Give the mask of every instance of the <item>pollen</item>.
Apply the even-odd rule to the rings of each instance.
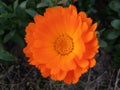
[[[55,40],[54,45],[53,45],[56,52],[62,56],[68,55],[69,54],[73,51],[74,47],[74,43],[72,38],[69,36],[65,34],[61,34],[63,35],[59,35]]]

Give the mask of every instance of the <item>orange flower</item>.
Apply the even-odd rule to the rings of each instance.
[[[29,59],[29,63],[36,66],[40,71],[43,77],[49,77],[53,80],[62,80],[67,84],[73,83],[73,84],[77,83],[81,75],[88,71],[88,69],[93,67],[94,65],[95,67],[96,62],[94,58],[95,55],[98,51],[99,46],[98,45],[98,39],[97,39],[95,30],[97,26],[97,23],[93,24],[92,23],[92,19],[87,17],[84,11],[77,14],[77,10],[74,6],[70,5],[68,8],[64,8],[60,6],[49,8],[47,8],[45,14],[44,12],[44,16],[38,15],[37,14],[34,18],[34,22],[29,24],[26,28],[26,33],[25,40],[27,44],[28,45],[24,48],[24,52]]]

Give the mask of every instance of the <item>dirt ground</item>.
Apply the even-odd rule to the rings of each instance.
[[[18,48],[13,48],[15,49],[13,53],[20,58],[18,61],[7,63],[0,63],[0,90],[120,90],[120,70],[114,68],[113,65],[112,60],[108,54],[102,49],[99,50],[99,54],[96,55],[96,57],[97,63],[95,67],[91,69],[85,74],[80,78],[79,82],[75,85],[65,85],[63,82],[53,81],[48,78],[44,79],[45,78],[42,78],[40,73],[35,67],[28,64],[27,60],[22,53],[22,49]]]

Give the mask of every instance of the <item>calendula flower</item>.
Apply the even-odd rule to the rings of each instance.
[[[30,23],[29,24],[26,28],[26,33],[25,40],[27,44],[27,45],[23,50],[27,57],[29,57],[29,63],[32,65],[36,66],[40,71],[43,77],[49,77],[53,80],[56,80],[63,81],[67,84],[73,84],[77,83],[81,75],[88,71],[88,69],[93,67],[94,65],[95,67],[96,62],[94,58],[95,55],[98,51],[99,46],[98,45],[98,40],[96,36],[96,32],[95,32],[97,25],[97,23],[92,24],[92,19],[87,17],[86,13],[82,11],[78,13],[77,12],[76,7],[72,5],[68,6],[70,7],[64,8],[61,6],[54,7],[50,8],[47,8],[46,11],[43,16],[37,14],[34,18],[34,22]]]

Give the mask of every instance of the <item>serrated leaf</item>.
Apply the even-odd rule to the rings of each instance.
[[[37,14],[38,14],[35,10],[31,9],[26,9],[26,11],[29,15],[33,17]]]
[[[5,61],[13,61],[17,60],[17,58],[8,52],[4,50],[0,50],[0,60]]]
[[[20,8],[25,9],[26,9],[26,7],[27,1],[23,1],[20,5]]]
[[[103,40],[100,39],[99,42],[100,47],[107,47],[107,43]]]
[[[117,32],[117,31],[113,31],[111,32],[107,35],[107,39],[108,39],[112,40],[117,38],[118,36],[119,38],[120,33]]]
[[[117,12],[120,12],[120,1],[116,1],[114,0],[109,3],[109,7],[113,10]]]
[[[15,34],[15,30],[10,31],[8,34],[6,34],[3,40],[3,43],[5,43],[9,41],[14,35]]]
[[[120,30],[120,19],[116,19],[111,22],[112,27],[118,30]]]

